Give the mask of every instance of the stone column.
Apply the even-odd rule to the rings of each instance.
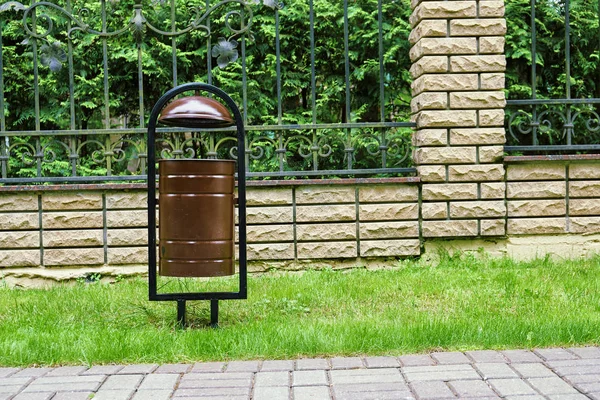
[[[504,168],[502,161],[505,140],[504,119],[505,96],[503,91],[505,78],[504,73],[506,64],[504,52],[506,26],[503,1],[490,0],[470,1],[442,1],[412,0],[413,11],[410,20],[412,31],[410,35],[413,85],[411,108],[417,127],[413,137],[415,148],[414,158],[422,183],[422,225],[424,238],[505,235],[505,221],[506,217]]]

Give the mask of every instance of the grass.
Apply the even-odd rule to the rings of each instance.
[[[0,289],[0,365],[10,366],[158,362],[162,363],[236,359],[278,359],[311,356],[400,354],[438,350],[522,348],[600,344],[600,258],[555,262],[548,259],[517,263],[509,259],[481,259],[460,255],[443,257],[433,266],[411,261],[400,262],[391,269],[371,271],[359,269],[349,271],[311,270],[301,273],[274,273],[249,277],[249,300],[220,302],[220,329],[208,329],[208,302],[188,302],[188,317],[193,327],[183,331],[175,327],[175,302],[148,302],[146,281],[142,279],[126,280],[113,284],[98,283],[61,286],[44,290]]]

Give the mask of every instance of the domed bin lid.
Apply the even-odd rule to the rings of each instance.
[[[164,108],[158,120],[159,122],[170,126],[196,128],[215,128],[226,127],[234,125],[234,121],[228,109],[221,103],[213,99],[201,96],[190,96],[177,99]]]

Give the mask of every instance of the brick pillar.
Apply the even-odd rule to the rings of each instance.
[[[506,215],[504,171],[502,159],[505,140],[504,119],[505,96],[503,91],[505,76],[504,36],[506,31],[503,1],[490,0],[470,1],[441,1],[413,0],[410,22],[412,27],[410,56],[412,61],[411,73],[413,78],[411,109],[417,126],[413,139],[415,150],[414,157],[423,186],[422,195],[423,234],[424,238],[471,236],[496,236],[505,234],[505,219]]]

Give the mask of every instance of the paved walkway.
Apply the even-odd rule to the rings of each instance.
[[[0,400],[164,400],[169,399],[192,400],[196,399],[261,400],[324,400],[453,399],[457,398],[534,400],[539,399],[562,400],[592,399],[600,400],[600,347],[581,348],[493,351],[441,352],[424,355],[409,355],[397,357],[382,357],[249,361],[236,361],[225,363],[118,365],[83,367],[74,366],[53,368],[0,368]]]

